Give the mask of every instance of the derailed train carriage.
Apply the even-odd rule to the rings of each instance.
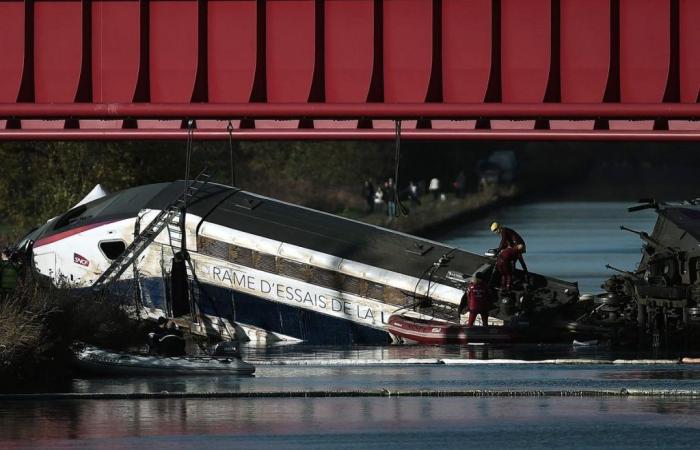
[[[630,213],[644,209],[654,209],[658,216],[651,235],[621,226],[620,228],[638,235],[642,242],[642,257],[635,270],[629,272],[608,266],[619,273],[604,282],[605,293],[591,299],[594,303],[590,312],[570,326],[573,331],[586,335],[605,336],[620,343],[639,343],[657,347],[678,345],[697,347],[700,343],[700,204],[697,200],[679,203],[658,203],[648,198],[643,204],[629,208]]]
[[[455,320],[467,277],[480,270],[491,277],[494,260],[423,239],[268,198],[223,185],[210,183],[200,177],[192,182],[161,183],[132,188],[81,204],[32,231],[20,245],[30,249],[33,270],[50,281],[77,289],[100,289],[108,286],[134,298],[143,315],[151,317],[168,316],[187,324],[193,332],[238,339],[297,340],[320,344],[366,344],[391,342],[392,337],[387,330],[388,318],[399,309],[442,320]],[[531,274],[528,285],[518,284],[494,306],[493,314],[499,321],[527,323],[541,336],[562,338],[570,331],[553,325],[566,323],[580,314],[577,284]]]

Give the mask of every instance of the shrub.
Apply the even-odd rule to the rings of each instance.
[[[0,382],[5,388],[32,382],[52,382],[70,376],[71,345],[77,341],[114,349],[121,349],[138,344],[142,334],[138,322],[131,318],[124,307],[124,302],[111,296],[89,295],[84,291],[44,286],[34,281],[22,282],[16,291],[0,300]]]

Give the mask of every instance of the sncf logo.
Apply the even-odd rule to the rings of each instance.
[[[87,267],[90,264],[88,260],[82,256],[76,253],[74,253],[74,263]]]

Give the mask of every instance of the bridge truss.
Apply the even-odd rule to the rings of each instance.
[[[191,119],[198,139],[227,139],[229,122],[237,139],[394,139],[396,121],[401,120],[402,138],[432,140],[697,140],[700,136],[700,26],[700,2],[691,0],[113,0],[0,0],[0,140],[186,139]]]

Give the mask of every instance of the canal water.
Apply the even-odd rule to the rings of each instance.
[[[625,270],[634,270],[641,257],[641,241],[635,234],[620,230],[620,225],[651,233],[656,217],[654,210],[644,210],[628,214],[627,208],[633,205],[617,202],[545,202],[515,206],[502,209],[486,217],[464,224],[439,237],[438,240],[475,253],[482,253],[486,250],[498,246],[500,239],[488,229],[493,220],[514,229],[523,236],[527,244],[526,263],[530,271],[570,281],[578,281],[581,293],[601,291],[600,284],[615,273],[605,268],[606,264]]]
[[[700,429],[698,397],[551,397],[379,398],[286,398],[55,400],[46,399],[0,400],[0,448],[300,448],[404,449],[423,448],[583,448],[696,447]],[[78,378],[58,391],[80,394],[103,393],[119,394],[173,392],[202,393],[218,392],[241,393],[377,390],[487,390],[527,392],[587,390],[634,390],[700,392],[700,370],[693,366],[671,364],[651,365],[637,364],[539,365],[495,364],[446,365],[406,363],[438,359],[514,359],[535,360],[559,358],[598,360],[677,357],[683,353],[676,349],[618,351],[603,347],[575,347],[569,344],[501,346],[402,346],[335,348],[294,345],[262,348],[243,347],[246,358],[258,364],[255,377]],[[650,210],[628,215],[625,203],[536,203],[504,209],[455,229],[437,239],[479,254],[497,245],[499,239],[487,229],[492,218],[519,231],[529,244],[526,260],[531,271],[579,282],[581,292],[596,292],[610,273],[605,263],[632,270],[640,257],[638,237],[618,230],[620,224],[650,232],[656,217]]]

